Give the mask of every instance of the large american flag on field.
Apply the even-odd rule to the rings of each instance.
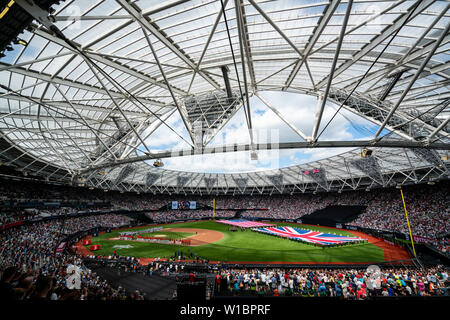
[[[250,221],[241,219],[235,219],[231,220],[217,220],[217,222],[221,223],[235,226],[243,228],[248,228],[267,227],[272,226],[272,224],[263,223],[254,221]]]
[[[350,237],[315,231],[294,228],[285,226],[286,227],[269,227],[257,229],[252,229],[255,231],[265,233],[295,240],[324,245],[340,244],[364,240],[356,237]]]

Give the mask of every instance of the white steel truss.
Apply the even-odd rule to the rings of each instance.
[[[437,150],[444,158],[450,144],[450,3],[442,0],[399,0],[383,1],[361,0],[298,1],[238,0],[169,0],[154,2],[120,0],[62,1],[51,16],[33,5],[33,1],[17,0],[17,4],[35,18],[31,30],[22,34],[29,44],[9,52],[0,61],[0,161],[27,172],[62,181],[72,181],[74,176],[84,176],[88,184],[99,188],[167,192],[250,192],[302,192],[318,189],[317,182],[305,180],[298,170],[316,166],[282,168],[277,171],[239,174],[247,183],[245,188],[237,188],[235,176],[181,172],[152,168],[145,160],[178,155],[171,151],[166,154],[155,152],[147,142],[159,126],[166,126],[170,116],[177,112],[188,134],[189,154],[207,153],[214,137],[244,105],[252,144],[243,148],[254,151],[261,148],[253,139],[249,97],[255,95],[303,141],[284,142],[275,148],[332,147],[336,146],[373,147],[382,170],[383,181],[410,182],[417,183],[448,176],[445,159],[441,165],[422,163],[407,148],[428,148]],[[322,141],[318,133],[326,101],[330,101],[380,126],[372,141]],[[259,94],[264,91],[285,91],[318,96],[320,101],[311,136],[280,113],[276,105],[265,101]],[[359,188],[372,179],[352,166],[352,158],[359,152],[353,151],[331,159],[324,159],[318,167],[324,168],[328,181],[327,188]],[[200,144],[195,143],[195,121],[202,118],[204,128],[209,130]],[[132,164],[136,171],[122,179],[115,179],[120,169]],[[216,96],[215,107],[204,106],[198,98]],[[225,104],[227,83],[234,96],[231,102]],[[158,171],[158,179],[146,178],[146,172]],[[231,70],[227,82],[221,71],[221,67]],[[191,96],[197,103],[186,103]],[[383,128],[391,133],[382,137]],[[231,55],[230,42],[236,52]],[[241,151],[234,147],[226,151]]]

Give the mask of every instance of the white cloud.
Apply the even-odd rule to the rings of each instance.
[[[258,151],[258,161],[250,161],[250,153],[245,151],[218,154],[189,156],[176,158],[164,159],[165,168],[176,170],[198,172],[244,172],[270,169],[320,160],[351,150],[352,148],[317,148],[313,149]],[[314,121],[317,110],[317,98],[311,96],[279,92],[263,92],[259,94],[274,107],[287,119],[307,136],[312,136]],[[252,120],[255,143],[272,143],[302,141],[304,140],[290,128],[271,110],[255,96],[251,100]],[[342,109],[319,138],[322,140],[350,140],[366,138],[372,125],[366,120],[346,110]],[[243,107],[241,108],[211,142],[208,146],[218,146],[234,144],[249,144],[250,140]],[[151,150],[176,150],[185,149],[190,146],[164,125],[163,125],[147,140]],[[189,142],[190,139],[177,111],[167,122],[171,126]],[[335,113],[338,107],[327,103],[320,126],[319,134]]]
[[[165,121],[166,125],[162,124],[146,139],[146,143],[152,152],[161,151],[166,149],[182,149],[190,147],[187,142],[180,138],[181,135],[185,140],[190,141],[190,138],[178,112],[176,112],[172,115]],[[172,130],[167,126],[168,124],[173,130]]]

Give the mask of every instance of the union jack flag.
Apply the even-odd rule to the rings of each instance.
[[[324,245],[340,244],[364,240],[356,237],[350,237],[308,230],[294,228],[285,226],[287,227],[265,227],[267,228],[252,229],[255,231],[265,233],[295,240]]]
[[[232,220],[217,220],[217,222],[221,223],[235,226],[243,228],[247,228],[264,227],[272,226],[272,224],[263,223],[259,222],[251,221],[240,219],[236,219]]]

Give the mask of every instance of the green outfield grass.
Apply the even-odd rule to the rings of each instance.
[[[119,237],[120,230],[104,234],[92,238],[92,244],[100,244],[102,249],[94,253],[101,255],[110,255],[116,250],[119,255],[152,258],[173,256],[174,252],[181,249],[186,256],[191,252],[203,258],[213,261],[282,262],[384,262],[384,253],[382,249],[372,244],[367,243],[361,244],[351,244],[343,247],[325,248],[318,247],[247,230],[234,232],[229,231],[229,226],[212,221],[198,221],[192,222],[163,225],[164,228],[196,228],[220,231],[224,234],[224,238],[216,243],[192,247],[121,240],[106,240],[110,238]],[[350,232],[328,228],[287,223],[275,223],[281,226],[291,225],[300,228],[334,233],[342,235],[352,236]],[[130,245],[132,248],[113,248],[117,245]],[[158,234],[168,234],[163,230],[159,230]],[[182,237],[183,233],[175,233]]]

